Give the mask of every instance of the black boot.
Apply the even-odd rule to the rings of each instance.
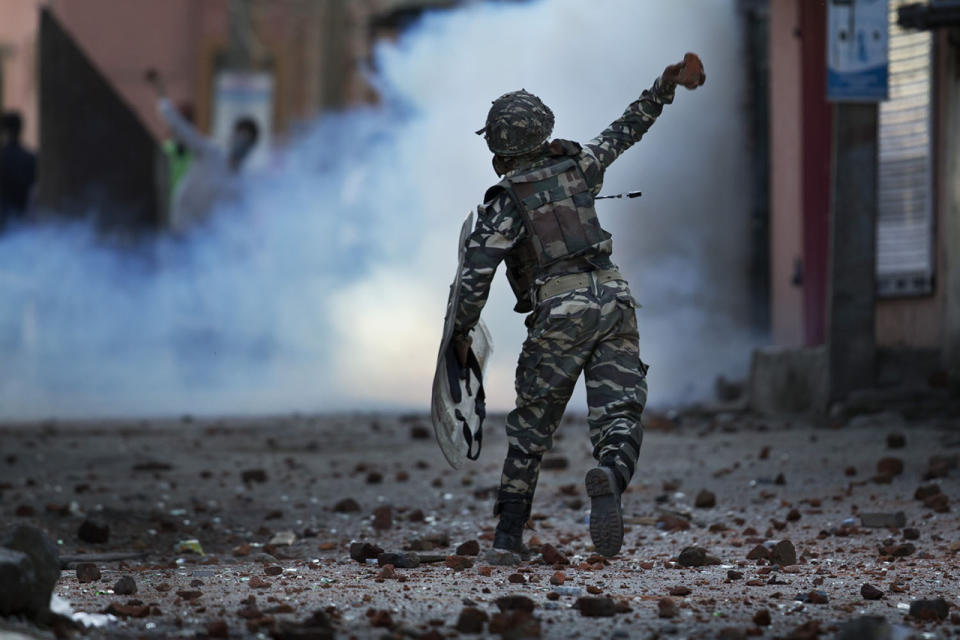
[[[624,530],[621,503],[621,489],[616,472],[608,466],[600,466],[589,471],[585,479],[587,493],[591,499],[591,509],[589,527],[592,540],[598,553],[611,558],[619,552],[623,542]]]
[[[500,504],[500,520],[496,529],[493,544],[493,549],[513,552],[522,556],[526,556],[530,554],[522,542],[523,531],[531,511],[531,505],[518,502],[505,502]]]

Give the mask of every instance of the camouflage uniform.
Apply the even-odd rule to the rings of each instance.
[[[508,278],[519,300],[515,310],[530,313],[524,321],[529,330],[516,370],[516,407],[507,417],[508,450],[495,512],[505,503],[532,504],[542,455],[551,448],[553,436],[581,371],[585,373],[589,412],[590,437],[596,459],[615,470],[622,491],[634,473],[642,438],[641,415],[647,398],[646,367],[639,359],[635,303],[626,282],[618,276],[601,283],[589,274],[616,273],[610,258],[613,239],[600,226],[593,211],[593,199],[600,191],[605,169],[622,153],[639,140],[660,114],[664,104],[672,103],[676,86],[659,78],[618,119],[585,145],[557,139],[505,175],[504,181],[489,191],[466,249],[456,320],[456,332],[464,336],[478,321],[499,262],[506,260]],[[569,238],[565,228],[551,227],[549,216],[533,219],[524,212],[538,206],[573,207],[580,218],[579,230]],[[587,286],[542,299],[542,286],[555,279],[578,273],[588,275]],[[559,259],[545,267],[534,256],[550,255],[554,245],[566,245],[556,250]],[[543,204],[555,198],[559,200],[551,206]]]

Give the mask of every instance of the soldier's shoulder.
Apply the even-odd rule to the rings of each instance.
[[[484,195],[483,204],[479,209],[481,210],[481,215],[489,216],[502,211],[512,205],[512,201],[507,187],[504,180],[488,188]]]

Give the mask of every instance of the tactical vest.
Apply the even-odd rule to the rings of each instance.
[[[527,312],[533,309],[532,293],[535,279],[568,272],[589,270],[591,264],[585,258],[590,254],[609,253],[610,234],[601,228],[594,206],[594,198],[586,177],[573,153],[556,158],[555,162],[506,177],[494,189],[502,189],[508,193],[518,210],[530,238],[506,257],[507,275],[518,301],[514,311]]]

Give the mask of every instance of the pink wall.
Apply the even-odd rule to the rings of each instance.
[[[3,108],[20,110],[25,116],[24,142],[29,146],[35,147],[37,138],[37,78],[34,71],[36,67],[36,47],[39,7],[45,4],[44,0],[0,0],[0,49],[5,53],[0,53],[0,62],[3,66]]]
[[[799,36],[799,0],[772,0],[770,8],[770,118],[771,280],[771,324],[773,343],[780,345],[796,346],[804,343],[803,304],[803,290],[792,284],[795,260],[802,256],[802,222],[803,218],[801,172],[802,153],[801,66],[801,42]]]
[[[223,9],[224,2],[217,0],[164,0],[160,2],[153,0],[85,0],[81,4],[71,0],[50,0],[50,5],[58,17],[99,68],[159,138],[165,137],[165,130],[156,112],[154,94],[144,81],[145,70],[152,67],[161,72],[166,80],[170,97],[175,103],[186,100],[195,103],[199,83],[198,68],[200,42],[207,23],[204,18],[208,10]]]

